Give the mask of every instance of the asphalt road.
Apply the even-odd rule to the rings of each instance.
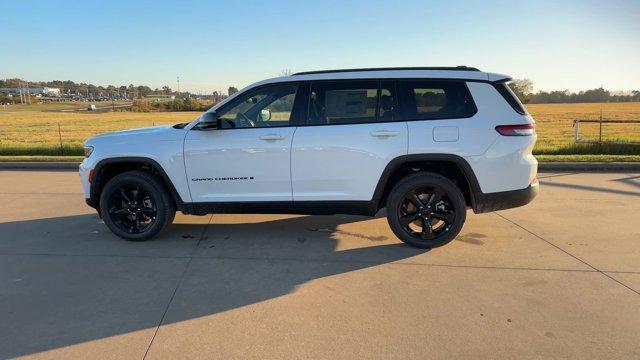
[[[449,245],[427,252],[402,245],[388,229],[386,220],[349,216],[222,215],[199,217],[177,216],[175,224],[157,240],[144,243],[125,242],[113,236],[84,202],[76,172],[0,171],[0,357],[133,359],[150,358],[448,358],[576,358],[640,358],[640,174],[541,174],[541,195],[527,207],[480,215],[470,214],[460,237]]]

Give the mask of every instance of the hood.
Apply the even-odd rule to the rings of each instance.
[[[87,145],[93,145],[101,143],[118,144],[125,143],[129,144],[134,143],[147,143],[155,141],[172,141],[182,139],[185,133],[185,129],[177,129],[170,125],[164,125],[158,126],[124,130],[101,134],[90,138],[84,143]]]

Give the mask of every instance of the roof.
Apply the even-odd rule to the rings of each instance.
[[[457,71],[481,71],[474,67],[460,66],[455,67],[392,67],[370,68],[341,69],[329,70],[309,71],[305,72],[301,72],[293,74],[293,76],[300,75],[314,74],[331,73],[352,72],[375,71],[403,70],[434,70]]]
[[[491,82],[507,80],[511,78],[506,75],[484,72],[472,67],[461,66],[459,67],[405,67],[350,69],[326,70],[301,72],[288,76],[264,80],[254,84],[252,86],[276,82],[299,81],[332,80],[371,79],[371,78],[382,79],[422,78],[437,79],[456,79],[476,81],[489,81]]]

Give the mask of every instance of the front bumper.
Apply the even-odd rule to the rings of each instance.
[[[539,183],[536,181],[525,189],[491,193],[479,193],[475,194],[475,204],[473,209],[475,213],[482,213],[518,207],[528,204],[537,196],[539,189]]]
[[[90,198],[85,198],[85,201],[87,205],[97,210],[98,210],[98,206],[97,202],[93,200]]]

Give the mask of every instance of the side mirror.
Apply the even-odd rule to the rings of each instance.
[[[205,112],[200,118],[200,120],[196,126],[197,129],[202,131],[213,130],[220,128],[220,121],[217,115],[213,112]]]
[[[269,121],[271,118],[272,114],[270,110],[268,109],[262,109],[260,113],[260,120],[263,121]]]

